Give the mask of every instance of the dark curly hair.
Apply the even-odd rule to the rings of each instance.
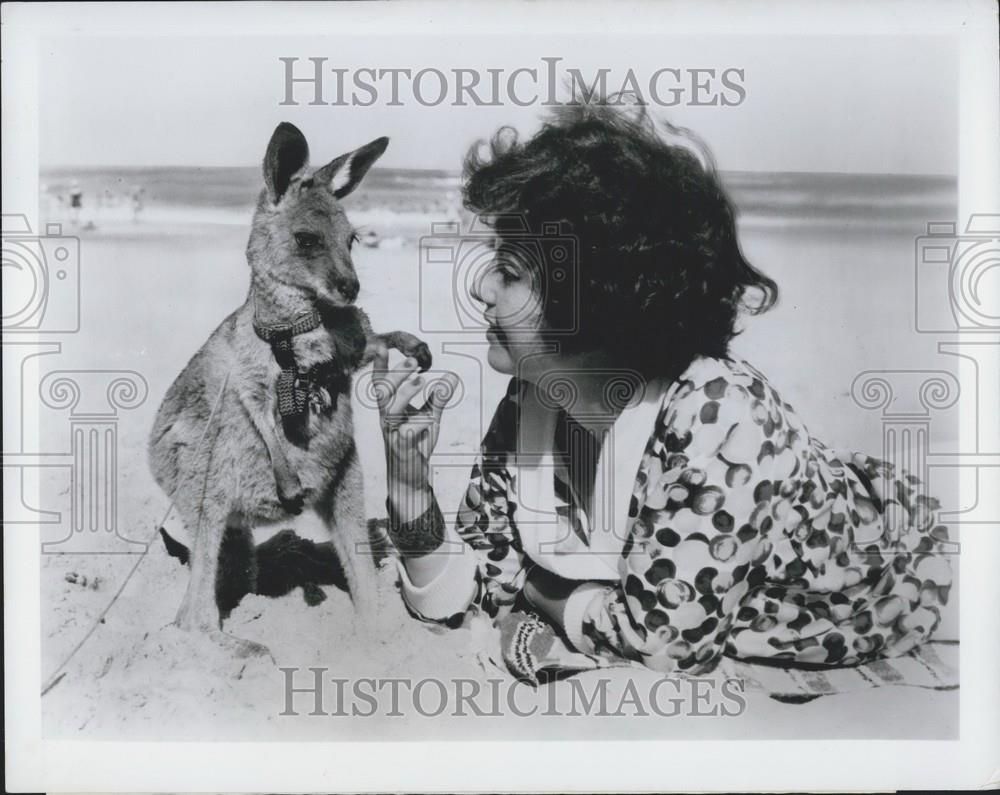
[[[524,218],[533,234],[541,232],[544,224],[558,223],[578,240],[578,295],[568,292],[574,279],[555,284],[539,273],[546,325],[551,329],[577,328],[575,334],[559,336],[563,352],[606,349],[624,366],[634,368],[647,377],[678,376],[696,356],[726,357],[739,309],[755,314],[768,310],[777,300],[777,284],[745,260],[737,239],[734,209],[721,184],[708,149],[690,132],[662,122],[663,130],[678,142],[671,144],[642,107],[604,103],[561,106],[533,138],[522,144],[512,127],[498,129],[483,157],[484,141],[473,147],[465,158],[463,196],[466,209],[487,218],[514,215]],[[493,221],[502,239],[504,227]]]

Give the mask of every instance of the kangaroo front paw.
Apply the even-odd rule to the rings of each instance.
[[[395,349],[407,356],[415,359],[418,364],[419,370],[423,372],[430,368],[433,358],[428,345],[419,338],[409,332],[401,331],[396,331],[377,335],[369,340],[368,352],[371,356],[375,355],[376,349],[380,347]]]
[[[404,352],[409,356],[414,358],[417,362],[420,371],[425,371],[429,369],[433,361],[433,358],[429,346],[422,341],[418,341],[414,346]]]

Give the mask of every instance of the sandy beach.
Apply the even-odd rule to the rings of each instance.
[[[169,627],[186,586],[187,572],[155,541],[112,609],[42,701],[44,730],[49,737],[396,739],[583,736],[581,723],[554,718],[527,722],[510,715],[471,721],[451,716],[356,720],[281,715],[285,676],[270,661],[236,662],[216,656]],[[924,230],[916,217],[887,223],[795,224],[747,223],[743,245],[749,259],[778,281],[783,292],[779,306],[767,316],[749,320],[733,351],[763,370],[804,419],[812,433],[832,446],[881,453],[880,414],[860,407],[851,397],[851,385],[859,371],[953,366],[936,354],[936,340],[913,333],[913,239]],[[120,414],[117,425],[117,526],[119,535],[141,544],[151,540],[169,505],[146,468],[146,438],[159,402],[171,381],[223,317],[245,299],[249,274],[243,251],[248,231],[236,208],[209,224],[153,205],[136,224],[123,212],[107,212],[87,231],[64,230],[80,237],[81,330],[64,341],[57,367],[69,370],[130,370],[141,374],[149,390],[144,402]],[[379,232],[381,247],[358,249],[355,261],[363,289],[358,299],[378,330],[404,329],[422,336],[432,347],[436,368],[456,371],[464,390],[445,418],[435,460],[435,488],[446,515],[456,509],[470,460],[507,379],[489,370],[479,335],[427,331],[456,323],[451,285],[422,281],[417,241],[436,210],[391,211],[372,205],[357,208],[362,224]],[[278,666],[324,666],[340,677],[438,676],[482,681],[501,674],[480,665],[470,633],[421,624],[406,616],[395,592],[395,567],[390,559],[382,568],[384,611],[377,631],[355,625],[347,596],[331,586],[322,605],[309,608],[298,591],[276,600],[248,596],[226,624],[229,632],[268,644]],[[628,721],[600,717],[586,723],[587,736],[664,738],[945,737],[958,735],[958,693],[885,688],[789,706],[752,693],[743,717]],[[115,539],[91,538],[86,549],[50,546],[42,557],[42,673],[45,680],[86,633],[137,560]],[[365,473],[368,516],[384,516],[384,470],[376,411],[362,399],[355,399],[356,436]],[[45,510],[69,512],[72,494],[64,470],[44,474]],[[41,409],[44,449],[66,449],[69,430],[65,412]],[[957,448],[957,408],[937,413],[931,426],[930,446],[948,450]],[[931,488],[946,505],[956,492],[943,471],[935,471]],[[956,599],[941,635],[957,638]],[[617,670],[616,688],[630,675],[642,679],[655,673]],[[175,517],[166,522],[171,533],[186,537]],[[54,528],[42,541],[57,541],[66,531]],[[570,686],[560,682],[555,699],[567,698]]]

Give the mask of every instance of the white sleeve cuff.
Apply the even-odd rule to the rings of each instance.
[[[445,558],[444,566],[433,581],[418,587],[412,583],[402,561],[397,560],[402,596],[406,604],[421,617],[430,620],[442,620],[466,610],[472,600],[475,591],[477,562],[473,550],[461,540],[454,528],[448,527],[445,533],[444,543],[434,554]]]
[[[593,653],[595,649],[590,640],[583,635],[583,622],[586,610],[599,593],[603,593],[609,586],[594,582],[585,582],[574,589],[565,602],[563,615],[564,631],[569,641],[577,651],[584,653]]]

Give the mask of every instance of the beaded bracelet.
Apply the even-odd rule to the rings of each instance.
[[[436,500],[432,498],[429,506],[423,514],[408,522],[400,522],[396,511],[390,499],[386,501],[388,516],[388,535],[402,557],[417,557],[434,551],[442,545],[445,534],[445,523]]]

